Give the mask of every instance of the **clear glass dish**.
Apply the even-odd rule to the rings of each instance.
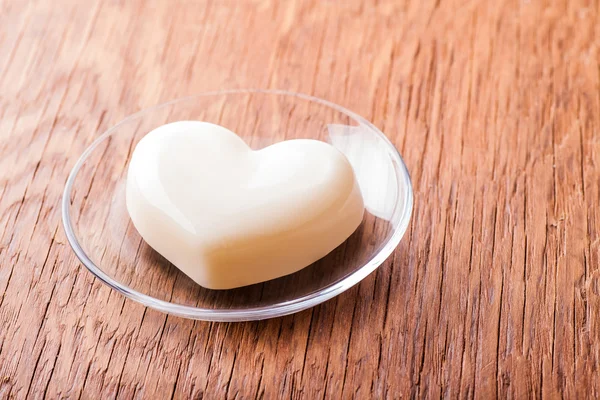
[[[392,253],[405,233],[412,212],[413,196],[409,175],[401,157],[395,148],[379,130],[365,119],[337,105],[311,96],[281,91],[251,90],[236,90],[207,93],[177,100],[139,112],[127,118],[100,136],[82,155],[71,172],[65,187],[62,204],[63,223],[69,243],[80,260],[97,278],[115,290],[144,305],[171,314],[189,318],[214,321],[240,321],[266,319],[298,312],[328,300],[355,285],[372,272]],[[354,167],[365,202],[366,210],[363,222],[351,237],[327,256],[299,272],[274,280],[233,290],[211,290],[200,287],[147,245],[131,224],[125,205],[124,185],[129,158],[137,142],[148,132],[162,124],[180,120],[202,120],[222,125],[238,134],[255,150],[286,139],[307,138],[327,141],[344,153]]]

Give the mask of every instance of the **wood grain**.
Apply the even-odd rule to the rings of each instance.
[[[334,2],[329,0],[123,1],[5,1],[0,2],[0,363],[0,398],[364,398],[437,397],[452,398],[599,397],[600,315],[600,4],[590,0],[383,0]],[[95,279],[76,261],[60,225],[59,201],[66,176],[85,147],[106,128],[139,109],[182,96],[222,88],[256,87],[284,89],[316,95],[347,107],[373,121],[399,148],[412,174],[416,203],[410,229],[392,258],[360,284],[332,301],[295,315],[261,322],[229,324],[196,322],[164,315],[125,299]]]

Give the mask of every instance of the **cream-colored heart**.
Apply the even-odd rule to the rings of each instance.
[[[314,140],[291,140],[278,143],[254,152],[234,133],[218,125],[196,121],[180,121],[159,127],[140,140],[133,153],[128,171],[126,197],[127,209],[135,227],[146,242],[197,283],[210,289],[228,289],[252,284],[294,273],[326,255],[348,238],[362,222],[364,209],[362,197],[351,166],[343,154],[327,143]]]

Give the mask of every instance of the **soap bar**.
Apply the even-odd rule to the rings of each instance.
[[[126,205],[133,224],[144,240],[154,249],[201,286],[212,289],[229,289],[266,281],[296,272],[323,257],[347,239],[361,223],[364,211],[363,200],[351,165],[342,153],[327,143],[315,140],[298,139],[280,142],[255,152],[237,135],[221,126],[199,121],[179,121],[158,127],[140,140],[133,152],[128,170],[126,190]]]

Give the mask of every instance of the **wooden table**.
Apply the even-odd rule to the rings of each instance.
[[[290,398],[509,397],[600,396],[600,211],[600,4],[587,0],[369,0],[117,1],[27,1],[3,0],[0,7],[0,398]],[[245,87],[274,88],[309,93],[340,104],[368,118],[388,135],[404,157],[414,182],[415,206],[410,228],[395,254],[363,282],[337,298],[293,316],[252,323],[205,323],[167,316],[115,295],[80,265],[68,245],[60,221],[59,201],[66,177],[74,162],[95,137],[125,116],[150,105],[208,90]],[[117,304],[122,314],[110,310]]]

